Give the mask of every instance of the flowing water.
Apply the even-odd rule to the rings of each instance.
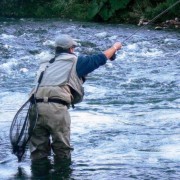
[[[83,102],[77,105],[74,110],[70,109],[72,120],[72,125],[71,142],[74,147],[72,154],[72,164],[65,176],[61,173],[54,175],[52,169],[44,179],[83,179],[92,180],[100,179],[104,180],[131,179],[156,179],[175,180],[180,179],[180,68],[180,35],[179,31],[166,30],[156,31],[150,28],[145,28],[136,34],[128,41],[124,45],[122,49],[118,52],[116,61],[110,62],[89,75],[85,84],[85,97]],[[17,162],[17,158],[11,154],[11,148],[9,138],[9,128],[13,117],[22,104],[27,98],[29,93],[34,85],[34,81],[39,64],[39,60],[49,53],[53,53],[52,43],[57,34],[64,33],[69,34],[78,40],[80,46],[76,49],[76,54],[88,54],[102,51],[111,46],[114,41],[122,41],[136,31],[138,27],[129,25],[121,25],[86,23],[56,20],[43,20],[23,19],[19,20],[9,19],[0,19],[0,66],[0,180],[13,179],[38,179],[33,174],[31,168],[31,163],[28,152],[24,161],[20,163]]]

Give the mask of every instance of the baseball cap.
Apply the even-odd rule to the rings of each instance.
[[[64,34],[62,34],[58,36],[55,41],[55,47],[60,47],[64,49],[68,49],[74,46],[77,46],[78,44],[71,36]]]

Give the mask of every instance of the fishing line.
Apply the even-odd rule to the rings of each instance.
[[[162,12],[156,16],[145,25],[141,27],[141,28],[137,30],[132,34],[128,37],[122,41],[122,44],[129,39],[138,32],[144,28],[149,25],[161,16],[167,12],[179,3],[180,3],[180,0],[178,1],[166,9]]]

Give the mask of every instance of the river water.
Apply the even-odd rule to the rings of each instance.
[[[123,48],[118,52],[116,61],[110,62],[89,75],[85,84],[85,97],[83,102],[77,105],[75,109],[70,109],[72,120],[71,142],[74,147],[72,154],[72,163],[65,175],[62,173],[53,174],[53,169],[42,178],[45,179],[83,179],[92,180],[100,179],[104,180],[131,179],[156,179],[175,180],[180,179],[180,64],[180,31],[168,30],[157,31],[151,28],[144,28],[123,44]],[[14,115],[26,99],[33,86],[40,59],[45,57],[49,53],[53,53],[52,43],[57,34],[64,33],[69,34],[78,40],[80,46],[76,49],[76,54],[88,54],[102,51],[111,46],[114,41],[122,41],[136,31],[140,27],[129,25],[120,25],[88,23],[45,19],[47,20],[20,19],[22,20],[6,19],[0,19],[0,26],[0,134],[0,180],[25,179],[41,179],[34,176],[31,169],[31,163],[28,152],[24,161],[20,163],[17,162],[17,158],[11,153],[11,148],[9,138],[9,128]]]

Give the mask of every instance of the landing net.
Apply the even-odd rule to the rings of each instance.
[[[37,109],[35,101],[33,103],[32,101],[32,97],[29,99],[28,99],[18,111],[14,117],[10,129],[10,140],[12,147],[12,153],[16,155],[18,159],[19,163],[21,161],[28,147],[27,146],[33,130],[35,126],[38,116]]]

